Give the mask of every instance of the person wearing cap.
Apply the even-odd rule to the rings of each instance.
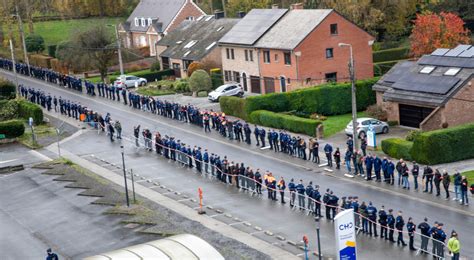
[[[380,235],[383,240],[384,237],[387,241],[388,240],[387,229],[387,214],[385,210],[383,205],[382,205],[378,213],[380,226]]]
[[[457,235],[456,231],[453,230],[451,233],[451,236],[449,240],[448,241],[447,247],[450,253],[451,257],[452,260],[457,260],[459,259],[460,251],[461,246],[459,241]]]
[[[312,198],[315,202],[315,206],[314,215],[320,217],[322,217],[321,212],[321,195],[319,191],[319,185],[315,185],[312,195]]]
[[[294,182],[294,179],[292,178],[289,183],[288,186],[288,187],[290,194],[290,207],[293,208],[294,206],[296,195],[296,186]]]
[[[377,226],[376,228],[377,222],[377,211],[376,207],[373,206],[372,202],[369,202],[369,205],[368,205],[366,210],[368,219],[369,230],[369,234],[371,237],[373,233],[375,237],[378,237],[377,232]]]
[[[430,236],[431,236],[430,231],[431,228],[429,224],[427,223],[428,219],[425,217],[423,222],[422,222],[418,225],[418,229],[420,229],[421,233],[421,244],[420,248],[421,254],[427,254],[428,252],[428,244]]]
[[[398,215],[396,218],[395,223],[396,221],[395,226],[398,232],[397,245],[403,244],[402,245],[402,246],[406,246],[407,244],[404,242],[403,237],[403,228],[405,224],[405,222],[402,215],[402,211],[398,211]]]
[[[387,225],[389,228],[389,241],[393,243],[395,242],[394,238],[395,220],[394,216],[393,215],[393,209],[389,209],[388,211],[387,220]]]
[[[48,250],[47,248],[47,255],[46,260],[57,260],[59,259],[57,255],[56,253],[55,255],[54,251],[53,253],[50,247]]]
[[[300,179],[300,183],[296,186],[296,189],[298,193],[298,205],[300,210],[304,210],[305,208],[305,187],[303,183],[303,180]]]
[[[444,258],[444,243],[446,239],[446,235],[442,228],[444,226],[443,223],[438,223],[438,225],[432,228],[433,248],[433,255],[436,257],[440,258]]]
[[[313,187],[312,181],[310,181],[306,188],[305,193],[306,191],[307,200],[307,204],[308,214],[314,212],[314,201],[312,199],[312,194],[314,190]]]
[[[413,251],[416,251],[416,248],[414,246],[414,235],[416,230],[416,226],[413,222],[413,219],[410,217],[409,217],[407,225],[406,225],[409,236],[409,249]]]
[[[284,192],[286,188],[286,184],[284,179],[285,178],[281,177],[278,183],[278,186],[277,184],[280,193],[281,199],[281,203],[284,204],[286,203],[284,199]]]

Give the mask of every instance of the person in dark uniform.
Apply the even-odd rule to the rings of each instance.
[[[286,188],[286,186],[285,181],[283,177],[281,177],[278,183],[278,186],[277,184],[280,193],[281,199],[281,203],[284,204],[286,203],[284,199],[284,192]]]
[[[320,217],[322,217],[321,212],[321,195],[319,191],[319,185],[315,185],[314,189],[312,193],[312,199],[313,199],[315,204],[314,215]]]
[[[340,169],[341,160],[341,156],[339,148],[336,148],[336,151],[334,153],[334,160],[336,164],[336,169]]]
[[[367,211],[369,230],[369,235],[372,236],[372,230],[375,237],[377,237],[377,209],[373,206],[372,202],[369,202],[369,204],[367,207],[366,211]]]
[[[260,142],[261,140],[262,147],[263,147],[267,146],[265,144],[265,128],[264,130],[263,128],[259,130]]]
[[[47,248],[47,255],[46,260],[59,260],[58,255],[53,252],[52,251],[50,247],[48,250]]]
[[[324,148],[324,151],[326,155],[326,158],[328,162],[328,166],[331,167],[332,167],[332,154],[333,150],[332,146],[328,143],[327,143]]]
[[[245,142],[250,145],[251,143],[251,137],[250,139],[251,134],[251,130],[248,124],[245,124],[243,130],[244,130],[245,138]]]
[[[290,207],[294,207],[295,203],[296,193],[296,186],[294,182],[294,179],[292,178],[289,183],[288,186],[290,194]]]
[[[257,169],[255,173],[256,190],[257,194],[262,194],[261,190],[262,184],[262,177],[259,171],[259,169]]]
[[[397,245],[407,246],[405,245],[408,245],[404,242],[403,237],[403,228],[405,224],[405,222],[402,215],[402,211],[399,211],[395,221],[395,228],[396,228],[398,232]]]
[[[409,249],[413,251],[416,251],[416,248],[414,246],[414,237],[416,229],[416,225],[413,222],[412,218],[410,216],[407,223],[407,229],[409,237]]]
[[[387,214],[385,210],[383,205],[382,205],[378,213],[379,218],[380,230],[380,235],[383,240],[384,237],[387,241],[388,240],[387,229]]]
[[[259,127],[258,129],[257,125],[255,125],[254,132],[255,137],[256,141],[256,145],[258,146],[260,145],[259,141],[260,133]]]
[[[424,192],[428,192],[428,186],[430,186],[429,191],[429,193],[432,193],[433,189],[433,171],[431,167],[427,165],[428,166],[425,166],[423,171],[423,175],[422,179],[426,180],[425,181],[425,188]]]
[[[303,180],[300,179],[300,183],[296,186],[297,194],[298,192],[298,205],[300,210],[304,210],[305,208],[305,187],[303,183]]]
[[[440,185],[442,180],[442,176],[439,170],[440,169],[436,169],[435,171],[434,178],[434,182],[436,190],[436,196],[440,196]]]
[[[393,210],[391,209],[389,209],[387,219],[387,225],[389,229],[389,241],[393,243],[395,243],[394,236],[395,223],[395,219],[393,215]]]

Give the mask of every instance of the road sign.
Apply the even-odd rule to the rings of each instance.
[[[336,215],[334,219],[335,225],[334,224],[335,230],[337,257],[338,260],[356,260],[356,238],[354,219],[354,214],[353,209],[349,209],[343,211]]]
[[[29,117],[29,120],[28,120],[30,128],[33,124],[33,118],[31,117]]]
[[[375,148],[376,146],[376,134],[373,126],[371,125],[370,124],[367,133],[367,146]]]

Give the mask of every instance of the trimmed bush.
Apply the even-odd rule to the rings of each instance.
[[[373,61],[374,63],[398,60],[407,59],[409,56],[410,49],[407,47],[399,47],[401,48],[384,49],[386,50],[377,51],[373,52]]]
[[[6,121],[0,122],[0,134],[4,134],[6,138],[15,138],[20,136],[24,134],[25,130],[25,128],[24,124],[22,120],[10,120]]]
[[[0,102],[0,121],[4,121],[14,119],[19,117],[18,108],[18,102],[15,100],[3,100],[1,101]]]
[[[280,129],[284,129],[296,133],[301,133],[306,134],[311,136],[315,136],[316,132],[316,128],[321,122],[321,121],[309,119],[288,115],[262,110],[251,112],[250,117],[250,122],[260,125]]]
[[[246,99],[230,96],[224,96],[219,98],[219,100],[221,111],[225,113],[226,114],[232,115],[240,118],[244,120],[248,120],[248,116],[245,112]]]
[[[413,158],[418,162],[431,165],[452,162],[474,158],[474,124],[469,124],[451,128],[443,129],[422,133],[416,136],[411,153]]]
[[[351,104],[351,83],[341,83],[339,84],[324,84],[319,86],[283,93],[274,93],[265,95],[248,97],[246,105],[246,113],[249,114],[257,110],[266,110],[275,112],[296,111],[308,114],[316,113],[326,116],[350,113],[352,111]],[[372,85],[376,83],[378,78],[373,79],[357,81],[356,85],[357,91],[357,108],[359,111],[364,110],[369,106],[376,103],[375,93],[372,89]]]
[[[383,140],[382,141],[382,149],[385,153],[394,158],[402,158],[408,160],[412,160],[411,151],[413,146],[413,142],[407,141],[403,139],[397,138],[391,138]]]
[[[6,100],[15,98],[16,92],[16,86],[11,82],[3,79],[1,80],[0,81],[0,100],[5,99],[7,99]]]
[[[47,48],[48,55],[52,57],[56,58],[56,53],[57,45],[48,45]]]
[[[210,75],[212,83],[213,89],[215,89],[220,86],[224,84],[223,78],[222,75],[221,70],[217,68],[210,70]]]
[[[166,76],[170,76],[174,75],[174,70],[165,70],[154,72],[148,71],[150,70],[146,70],[144,71],[140,71],[129,73],[129,75],[133,75],[138,77],[145,78],[148,82],[152,82],[156,80],[162,80],[162,78]],[[114,82],[117,78],[118,77],[110,77],[110,82]]]
[[[41,108],[37,105],[24,100],[19,100],[18,103],[18,113],[20,117],[26,119],[24,120],[28,120],[31,116],[32,117],[35,124],[42,124],[43,122],[43,112]]]

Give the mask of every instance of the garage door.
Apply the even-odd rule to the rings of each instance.
[[[409,105],[399,104],[400,125],[412,127],[419,128],[420,124],[434,109],[432,108],[422,107]]]

